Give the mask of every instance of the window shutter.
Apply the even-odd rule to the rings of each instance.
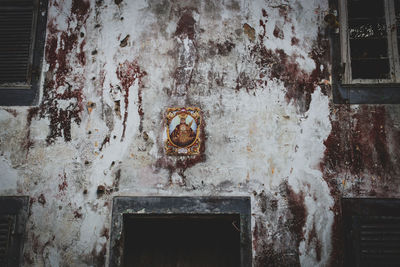
[[[25,85],[30,85],[30,75],[32,60],[32,51],[34,36],[35,22],[34,24],[35,12],[34,1],[18,0],[8,1],[0,0],[0,84]]]
[[[11,235],[15,220],[15,216],[5,215],[0,215],[0,266],[6,266],[8,257],[9,257],[9,250],[11,238]]]
[[[397,266],[400,262],[400,217],[373,216],[363,217],[357,216],[353,218],[353,228],[358,257],[358,266]]]
[[[345,266],[357,267],[358,266],[383,266],[387,267],[394,266],[399,266],[400,260],[400,199],[378,199],[360,198],[358,199],[342,199],[342,213],[344,225],[345,243]]]
[[[0,196],[0,267],[16,267],[21,266],[23,246],[26,223],[28,217],[29,201],[29,197],[4,196]]]

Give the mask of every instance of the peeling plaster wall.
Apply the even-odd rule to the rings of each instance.
[[[399,197],[400,151],[400,107],[393,105],[333,105],[331,99],[329,45],[323,20],[328,8],[328,1],[307,0],[255,1],[168,1],[110,0],[84,1],[50,0],[40,104],[36,107],[0,108],[0,195],[28,195],[30,199],[30,213],[24,250],[24,266],[107,266],[112,202],[112,196],[252,196],[253,266],[341,266],[340,212],[340,197],[347,196]],[[197,106],[203,110],[205,147],[204,154],[196,157],[169,157],[164,154],[165,128],[163,117],[166,108],[176,106]]]

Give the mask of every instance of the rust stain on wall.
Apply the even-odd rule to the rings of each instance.
[[[288,208],[283,211],[278,209],[277,195],[267,194],[264,190],[259,193],[253,192],[255,203],[264,215],[255,215],[255,224],[253,232],[254,266],[300,266],[300,259],[299,244],[304,238],[303,228],[306,220],[307,214],[304,201],[304,197],[302,193],[296,194],[285,181],[280,186],[279,198],[283,197]]]
[[[300,111],[304,112],[308,110],[311,99],[311,95],[319,84],[322,90],[326,93],[326,86],[323,81],[329,80],[329,70],[328,65],[330,61],[329,54],[329,40],[321,33],[319,33],[317,39],[308,54],[315,63],[315,69],[310,73],[305,72],[296,60],[299,56],[295,54],[290,56],[282,49],[277,49],[273,50],[268,48],[264,45],[264,39],[267,38],[266,33],[266,25],[268,21],[268,15],[264,8],[262,11],[263,17],[259,22],[263,30],[259,35],[259,39],[251,50],[251,54],[259,68],[259,75],[260,79],[249,79],[245,73],[240,73],[237,78],[237,91],[244,87],[247,91],[257,87],[253,85],[268,85],[262,78],[266,76],[277,79],[283,82],[284,86],[287,91],[286,96],[287,101],[293,101],[300,107]],[[285,20],[290,21],[287,17],[287,13],[291,8],[285,4],[274,7],[279,9],[281,16],[285,17]],[[276,38],[283,38],[283,32],[276,24],[273,34]],[[297,45],[300,41],[294,35],[291,42],[292,45]]]
[[[261,40],[253,48],[251,53],[260,69],[260,75],[269,75],[269,77],[278,79],[282,81],[287,91],[286,94],[287,101],[293,100],[300,108],[300,110],[304,112],[308,110],[311,99],[311,95],[314,91],[316,86],[320,85],[324,92],[324,86],[319,82],[329,79],[329,73],[327,65],[329,61],[329,41],[321,35],[318,36],[317,40],[309,54],[314,61],[316,65],[315,69],[310,74],[304,71],[296,60],[297,55],[288,55],[283,49],[276,49],[274,50],[266,48],[262,41],[265,36],[265,33],[259,36]],[[262,80],[256,80],[256,83],[260,84],[265,82]]]
[[[288,205],[288,207],[293,217],[290,220],[289,227],[292,233],[295,235],[296,245],[297,249],[299,246],[301,241],[305,240],[303,228],[305,224],[307,216],[307,211],[305,205],[304,198],[304,193],[302,192],[296,194],[291,187],[287,184],[286,190]]]
[[[32,108],[28,115],[28,127],[33,117],[49,118],[50,122],[50,132],[46,139],[49,144],[53,143],[58,137],[63,137],[66,142],[71,141],[71,123],[74,122],[79,124],[81,120],[80,114],[83,109],[83,99],[82,90],[85,77],[79,74],[74,74],[72,79],[74,83],[73,87],[67,79],[72,70],[71,60],[76,57],[81,66],[87,62],[84,53],[85,39],[79,44],[78,38],[82,25],[84,25],[89,15],[90,7],[90,2],[74,0],[72,4],[71,12],[68,17],[68,27],[66,31],[60,31],[54,23],[54,19],[49,19],[47,30],[47,37],[45,53],[46,60],[49,65],[49,69],[45,80],[43,92],[43,99],[38,109]],[[30,132],[28,132],[26,144],[28,149],[33,145],[30,139]],[[69,105],[66,108],[59,105],[59,101],[68,101]],[[72,26],[72,21],[76,21],[76,26]],[[57,2],[53,4],[57,7]]]
[[[141,80],[143,76],[147,75],[147,73],[141,70],[136,60],[131,62],[126,60],[124,63],[119,64],[118,68],[116,72],[117,76],[121,83],[121,86],[124,92],[124,97],[125,109],[123,119],[123,130],[121,138],[122,142],[125,136],[126,126],[128,116],[129,96],[129,90],[136,80],[138,80],[139,89],[138,90],[138,113],[140,117],[140,123],[139,127],[140,133],[142,130],[143,118],[144,114],[142,106],[142,80]]]
[[[354,195],[384,196],[389,196],[393,189],[393,185],[397,185],[400,183],[395,179],[400,173],[398,161],[400,157],[400,131],[394,127],[394,123],[387,112],[385,106],[371,106],[363,105],[357,110],[353,110],[348,106],[342,105],[334,107],[334,113],[332,116],[332,132],[325,142],[326,149],[321,167],[324,173],[325,179],[333,186],[346,188],[348,185],[352,185],[350,190]],[[341,181],[333,180],[338,177],[343,177]]]
[[[193,13],[195,10],[186,8],[180,11],[181,15],[176,28],[175,34],[177,42],[177,66],[173,75],[175,82],[175,87],[176,95],[181,96],[185,95],[190,85],[195,65],[198,59],[198,53],[195,41],[196,35],[196,28],[195,30],[196,22],[193,17]]]
[[[192,14],[193,10],[189,9],[185,9],[181,11],[182,14],[177,24],[175,35],[178,36],[183,39],[186,36],[190,39],[194,40],[195,36],[195,26],[196,22]]]
[[[282,39],[284,39],[284,33],[281,28],[277,25],[275,25],[275,27],[273,31],[273,35],[277,38]]]

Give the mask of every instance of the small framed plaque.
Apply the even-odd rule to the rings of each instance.
[[[202,124],[201,110],[196,107],[184,107],[182,108],[168,108],[166,112],[165,120],[166,124],[166,131],[167,139],[165,142],[165,150],[167,155],[195,155],[200,154],[201,140],[200,136]]]

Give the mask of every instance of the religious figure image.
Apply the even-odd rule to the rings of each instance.
[[[196,135],[192,128],[191,127],[193,123],[193,118],[188,125],[186,122],[186,120],[188,116],[187,114],[182,114],[184,115],[178,115],[180,119],[180,122],[175,128],[170,135],[170,137],[173,143],[178,145],[179,146],[186,146],[192,143],[195,139]]]
[[[199,154],[201,141],[199,137],[199,134],[201,122],[200,109],[193,107],[188,107],[186,108],[171,108],[167,109],[166,118],[167,134],[167,138],[165,147],[167,154],[174,155],[186,155]]]

